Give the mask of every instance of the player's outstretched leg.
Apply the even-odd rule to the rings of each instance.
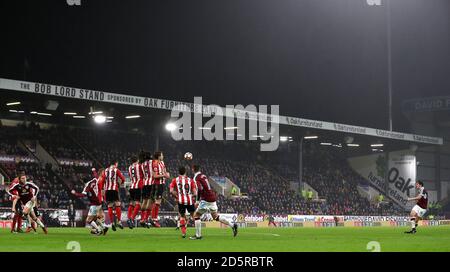
[[[227,225],[231,228],[233,232],[233,236],[235,237],[237,235],[238,231],[238,225],[236,223],[232,223],[227,220],[226,219],[219,216],[219,214],[215,213],[212,214],[214,220],[221,222],[223,224]]]

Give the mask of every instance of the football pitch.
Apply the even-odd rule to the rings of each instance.
[[[0,229],[0,251],[9,252],[69,252],[75,249],[84,252],[134,252],[139,251],[180,252],[193,251],[210,252],[214,251],[235,252],[360,252],[368,252],[376,249],[378,244],[380,252],[429,251],[450,252],[450,226],[420,227],[417,233],[413,235],[402,233],[409,229],[405,227],[397,227],[325,228],[241,228],[237,237],[233,237],[230,229],[213,228],[203,229],[203,240],[195,240],[183,239],[180,232],[173,228],[149,229],[138,228],[133,230],[127,229],[108,232],[106,236],[92,236],[87,228],[49,228],[49,235],[44,235],[40,229],[37,234],[30,233],[12,234],[6,229]],[[188,235],[193,235],[195,231],[191,227],[188,231]]]

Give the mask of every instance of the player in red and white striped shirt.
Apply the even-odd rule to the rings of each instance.
[[[155,227],[160,227],[158,220],[158,216],[165,185],[165,179],[170,178],[170,174],[167,171],[165,165],[163,161],[164,157],[162,151],[157,151],[154,155],[154,159],[152,162],[152,189],[151,196],[154,202],[152,210],[152,222]]]
[[[143,186],[144,172],[142,165],[136,156],[132,156],[131,159],[132,164],[129,166],[128,170],[131,184],[129,192],[130,196],[130,201],[128,209],[128,220],[127,222],[130,229],[132,229],[134,226],[135,219],[138,213],[141,208],[141,191]]]
[[[170,192],[173,197],[177,199],[180,217],[180,225],[182,233],[182,237],[185,238],[186,236],[186,209],[190,214],[193,219],[195,210],[196,210],[194,205],[196,200],[197,190],[196,182],[190,178],[186,176],[186,168],[182,166],[179,169],[179,176],[173,179],[170,185]]]
[[[118,168],[118,164],[117,160],[113,160],[110,165],[103,173],[100,178],[99,183],[101,188],[104,188],[105,192],[105,199],[107,203],[108,207],[108,213],[112,226],[112,230],[116,232],[116,225],[123,229],[121,222],[121,204],[119,196],[119,189],[121,184],[125,182],[125,178],[121,172]],[[116,217],[116,221],[114,218],[113,207],[115,207]]]
[[[150,152],[144,152],[141,154],[143,162],[142,165],[144,175],[142,193],[141,216],[141,220],[140,222],[141,226],[145,226],[148,227],[147,221],[151,213],[152,203],[151,195],[152,169],[152,158]]]

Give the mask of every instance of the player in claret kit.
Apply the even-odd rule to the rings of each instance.
[[[100,185],[105,191],[105,199],[107,203],[108,207],[108,213],[111,224],[112,230],[115,231],[117,226],[123,230],[123,227],[121,221],[121,204],[119,196],[119,191],[120,185],[125,182],[125,178],[122,173],[118,168],[118,160],[113,160],[110,165],[103,173],[100,177],[99,181]],[[114,216],[113,208],[115,208],[116,218]]]
[[[10,188],[9,187],[8,193],[11,194],[15,191],[17,192],[20,201],[23,206],[23,214],[26,218],[30,214],[31,219],[37,223],[43,230],[46,235],[47,233],[47,228],[38,217],[37,217],[33,208],[35,207],[36,203],[36,199],[39,192],[39,188],[32,182],[28,182],[25,173],[22,172],[19,176],[19,182],[15,184]]]
[[[129,193],[130,197],[130,201],[128,209],[128,219],[127,223],[129,228],[132,229],[135,224],[135,219],[137,215],[141,208],[141,199],[143,183],[144,176],[144,172],[143,167],[139,160],[136,156],[132,156],[130,160],[132,164],[130,165],[128,170],[131,183]],[[142,218],[142,212],[141,215]]]
[[[87,224],[91,225],[93,232],[92,233],[97,235],[106,234],[108,230],[104,223],[104,218],[102,208],[102,189],[97,178],[97,174],[95,173],[95,169],[93,169],[94,174],[94,178],[85,184],[85,186],[82,192],[78,193],[74,190],[71,191],[72,194],[78,197],[88,197],[90,204],[88,214],[86,221]],[[103,175],[104,170],[100,169],[98,174]]]
[[[413,208],[410,214],[410,217],[412,229],[408,231],[404,233],[410,234],[414,234],[418,231],[416,229],[418,225],[419,220],[421,220],[426,212],[427,211],[428,199],[428,194],[424,187],[423,182],[421,181],[416,181],[415,186],[418,191],[418,195],[417,196],[412,198],[408,198],[408,201],[417,201],[417,203]]]
[[[216,202],[217,197],[210,184],[207,176],[200,172],[200,165],[193,165],[192,169],[195,174],[194,177],[198,190],[198,195],[200,199],[198,206],[194,215],[195,225],[196,231],[196,235],[189,238],[192,240],[202,239],[201,230],[201,216],[206,213],[210,213],[213,219],[220,222],[225,225],[229,226],[233,232],[233,236],[236,236],[238,232],[238,227],[236,223],[233,224],[224,218],[221,218],[218,213],[218,208]]]
[[[186,210],[194,218],[195,206],[194,206],[197,193],[197,187],[195,181],[190,178],[186,176],[186,167],[179,167],[179,176],[173,179],[170,185],[170,194],[177,200],[180,217],[180,221],[179,219],[182,235],[184,239],[186,236],[186,225],[187,227]]]

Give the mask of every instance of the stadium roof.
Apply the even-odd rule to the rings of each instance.
[[[147,132],[158,131],[170,118],[169,110],[177,103],[182,103],[189,106],[193,104],[188,102],[180,102],[154,98],[147,98],[114,93],[54,85],[4,79],[0,79],[0,88],[3,100],[0,109],[3,119],[7,118],[27,120],[39,122],[48,121],[52,123],[80,126],[92,124],[92,113],[99,112],[108,117],[108,126],[129,130],[133,129]],[[358,142],[368,146],[376,144],[396,143],[393,145],[409,146],[412,141],[418,144],[442,144],[443,140],[440,138],[395,132],[349,125],[318,121],[280,115],[280,135],[287,135],[296,138],[307,135],[320,135],[320,139],[324,143],[329,143],[337,145],[344,143],[357,144]],[[16,106],[14,102],[21,102]],[[39,89],[37,94],[35,88]]]

